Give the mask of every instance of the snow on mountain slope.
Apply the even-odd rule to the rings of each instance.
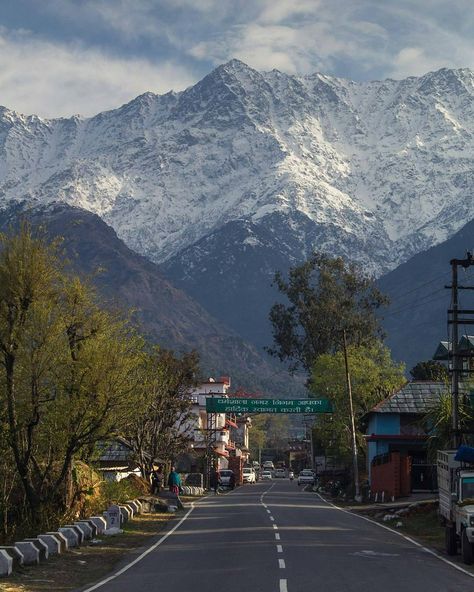
[[[101,113],[94,117],[46,120],[0,109],[0,205],[15,199],[43,203],[59,200],[91,211],[102,217],[130,247],[159,263],[166,261],[236,219],[264,226],[274,213],[287,221],[287,228],[281,232],[297,236],[300,231],[294,221],[302,217],[319,230],[298,243],[307,248],[325,249],[364,262],[378,274],[393,268],[413,254],[445,240],[474,216],[473,184],[474,74],[469,70],[444,70],[400,81],[357,83],[318,74],[304,77],[290,76],[277,71],[260,73],[234,59],[183,92],[159,96],[148,92],[116,110]]]

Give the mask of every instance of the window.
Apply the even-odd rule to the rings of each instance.
[[[470,499],[474,499],[474,477],[467,477],[462,479],[462,500]]]

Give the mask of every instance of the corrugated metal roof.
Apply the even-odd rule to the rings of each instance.
[[[444,382],[420,381],[414,381],[407,384],[389,397],[375,406],[371,411],[375,413],[404,413],[425,414],[429,409],[434,407],[439,400],[441,394],[448,392],[449,389]]]
[[[433,360],[445,361],[449,359],[449,355],[451,347],[451,343],[447,341],[441,341],[438,346],[433,356]],[[474,349],[474,336],[467,335],[463,335],[459,340],[458,345],[458,353],[464,353],[467,355],[471,353]]]
[[[449,352],[451,344],[447,341],[440,341],[440,342],[433,356],[433,360],[437,360],[444,361],[449,359]]]

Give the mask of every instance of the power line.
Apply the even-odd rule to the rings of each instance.
[[[402,299],[406,296],[411,294],[422,288],[432,284],[447,276],[449,276],[449,272],[445,272],[445,273],[439,275],[432,279],[417,286],[406,292],[395,294],[395,296],[394,300],[396,301],[400,299]]]
[[[393,316],[402,312],[423,306],[432,302],[443,300],[444,296],[442,297],[432,298],[428,300],[424,299],[444,291],[444,287],[443,287],[419,299],[418,303],[414,304],[412,303],[390,312],[386,314],[383,318]]]

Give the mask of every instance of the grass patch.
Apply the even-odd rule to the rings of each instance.
[[[403,525],[397,529],[408,535],[420,540],[427,544],[427,546],[443,551],[444,549],[444,528],[441,526],[437,509],[429,506],[426,508],[422,507],[406,516],[401,516],[399,520]]]

